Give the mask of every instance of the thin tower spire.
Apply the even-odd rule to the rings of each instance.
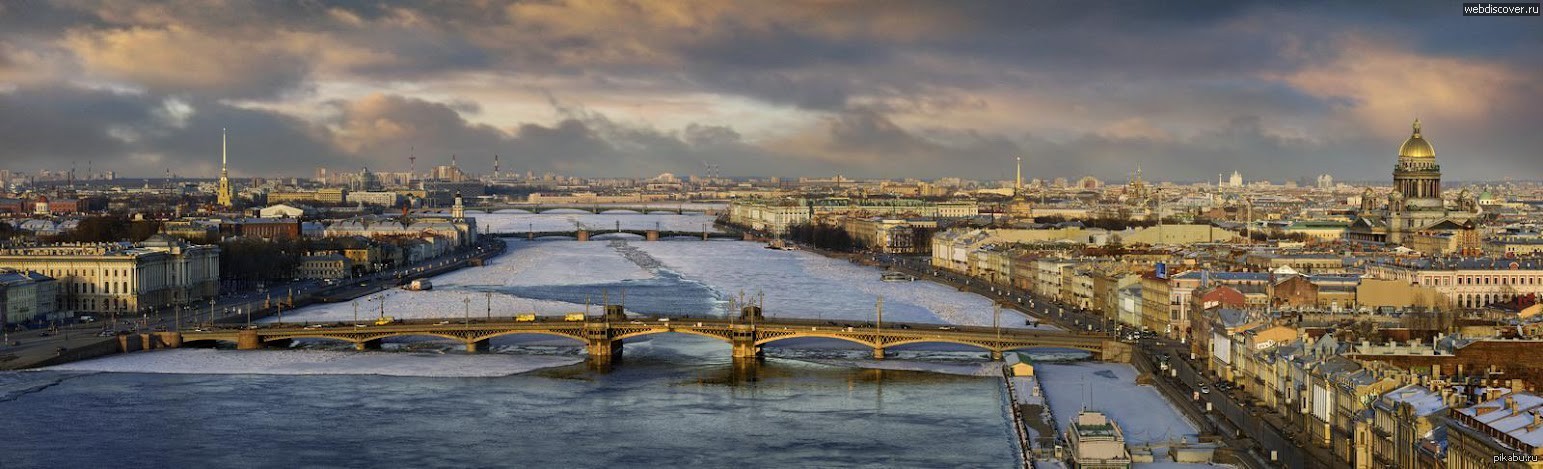
[[[1016,158],[1015,194],[1016,196],[1022,189],[1022,160],[1021,156]]]

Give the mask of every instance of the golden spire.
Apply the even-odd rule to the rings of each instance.
[[[1416,118],[1413,123],[1413,137],[1417,138],[1421,137],[1421,124],[1419,118]]]

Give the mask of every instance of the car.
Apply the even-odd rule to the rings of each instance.
[[[642,321],[635,320],[628,322],[631,324],[637,325],[641,325],[646,324]]]
[[[1202,394],[1208,394],[1210,393],[1210,389],[1208,385],[1202,384],[1199,388],[1199,392]]]
[[[937,328],[940,330],[949,331],[953,331],[957,330],[957,328],[953,326],[941,326]]]
[[[439,325],[446,325],[450,324],[450,321],[446,320],[444,321],[440,321],[434,324]]]
[[[308,325],[304,326],[304,329],[320,329],[324,327],[323,325],[319,324],[311,324],[313,325]]]
[[[898,327],[898,328],[903,329],[911,329],[911,326],[904,324],[900,324]]]

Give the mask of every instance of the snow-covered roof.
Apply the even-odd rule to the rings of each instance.
[[[1456,411],[1472,418],[1475,421],[1531,447],[1543,447],[1543,425],[1535,425],[1536,422],[1543,421],[1543,397],[1527,392],[1513,392],[1502,397]]]
[[[1390,410],[1398,403],[1406,403],[1412,407],[1414,415],[1423,417],[1439,411],[1446,407],[1440,393],[1425,387],[1415,384],[1411,384],[1384,394],[1379,400],[1380,407]]]

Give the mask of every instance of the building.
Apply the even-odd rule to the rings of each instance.
[[[394,207],[400,205],[400,197],[397,193],[388,191],[356,191],[347,193],[345,199],[348,204],[355,205],[368,205],[390,207]]]
[[[839,216],[902,218],[955,218],[972,217],[979,214],[978,207],[974,201],[935,202],[911,199],[857,199],[842,197],[823,198],[744,199],[731,202],[728,211],[729,221],[734,224],[774,234],[784,234],[789,226],[811,222],[820,217]]]
[[[1512,392],[1501,397],[1451,412],[1447,432],[1448,443],[1447,467],[1452,469],[1509,468],[1543,468],[1543,398],[1528,392]]]
[[[1543,259],[1479,258],[1423,258],[1419,259],[1397,259],[1370,263],[1364,266],[1369,277],[1388,280],[1399,280],[1409,284],[1433,289],[1458,307],[1477,308],[1496,303],[1507,302],[1526,295],[1543,295]]]
[[[297,268],[297,273],[301,278],[310,279],[339,279],[348,277],[351,271],[350,266],[350,261],[347,257],[337,254],[326,254],[305,256]]]
[[[1393,172],[1394,188],[1386,198],[1386,203],[1380,205],[1377,197],[1369,187],[1362,195],[1359,215],[1345,231],[1346,238],[1353,241],[1407,245],[1415,233],[1472,231],[1478,212],[1477,200],[1464,189],[1458,197],[1458,210],[1448,210],[1442,197],[1440,167],[1436,161],[1436,154],[1430,143],[1422,137],[1420,121],[1415,119],[1412,134],[1399,148],[1398,161]]]
[[[1126,448],[1122,431],[1116,423],[1100,412],[1084,410],[1078,414],[1066,431],[1066,436],[1069,446],[1069,461],[1074,469],[1123,469],[1130,468],[1132,463],[1131,456]]]
[[[301,222],[294,218],[246,218],[234,220],[231,224],[233,225],[232,233],[237,236],[270,240],[289,239],[298,239],[301,235],[300,226]]]
[[[1426,437],[1443,425],[1448,408],[1447,400],[1442,393],[1417,384],[1411,384],[1380,396],[1373,404],[1372,431],[1376,440],[1371,447],[1373,467],[1389,467],[1412,468],[1425,467],[1439,459],[1439,455],[1426,450]]]
[[[11,269],[0,269],[0,330],[6,329],[12,326],[58,319],[64,319],[57,314],[58,285],[56,280],[36,272]]]
[[[340,188],[323,188],[313,191],[280,191],[270,192],[267,197],[267,202],[271,204],[278,204],[290,202],[308,202],[331,205],[341,205],[346,203],[347,190]]]
[[[301,218],[316,215],[316,210],[310,206],[302,205],[275,204],[258,210],[258,216],[262,218]]]
[[[117,243],[41,245],[0,249],[0,267],[34,271],[58,280],[59,298],[58,309],[77,313],[126,314],[170,305],[185,304],[218,296],[219,289],[219,247],[211,245],[190,245],[174,237],[158,233],[139,244]]]
[[[1326,242],[1332,242],[1341,240],[1349,224],[1343,222],[1329,221],[1305,220],[1294,222],[1285,228],[1284,232],[1288,235],[1298,235]]]
[[[936,229],[937,223],[932,220],[917,220],[891,219],[879,217],[848,217],[843,222],[843,228],[853,239],[866,248],[878,252],[897,254],[913,254],[926,252],[930,247],[929,237],[925,235]]]

